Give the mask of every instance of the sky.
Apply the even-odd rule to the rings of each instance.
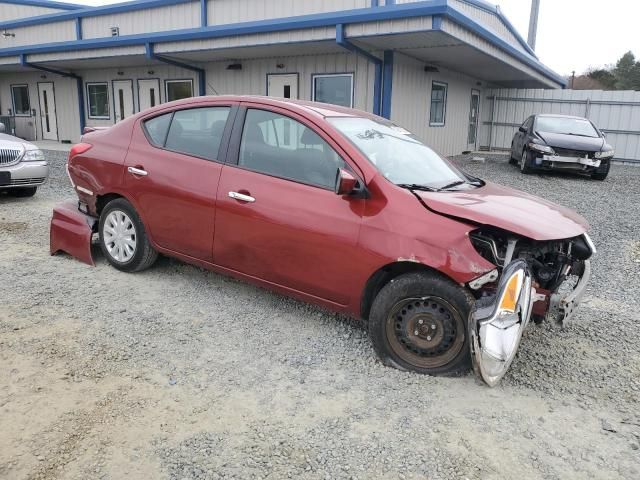
[[[536,52],[542,62],[560,74],[569,76],[574,70],[578,75],[591,68],[603,67],[614,63],[625,53],[630,50],[640,58],[640,35],[638,24],[640,16],[640,3],[636,0],[541,0]],[[530,0],[493,0],[526,40],[531,4]],[[95,6],[118,3],[122,0],[78,0],[70,2]]]

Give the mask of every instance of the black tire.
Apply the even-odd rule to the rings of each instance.
[[[534,169],[531,166],[531,160],[530,155],[526,147],[523,151],[522,156],[520,160],[520,169],[521,173],[525,174],[529,174],[533,172]]]
[[[9,191],[11,195],[15,197],[22,198],[32,197],[36,194],[37,188],[38,187],[24,187],[22,188],[18,188],[10,189]]]
[[[117,269],[126,272],[138,272],[146,269],[153,265],[157,258],[158,254],[149,242],[144,226],[133,206],[126,200],[122,198],[118,198],[108,203],[100,214],[99,230],[100,246],[104,255],[109,263]],[[135,239],[135,248],[132,255],[128,259],[120,261],[113,256],[108,245],[106,244],[104,232],[107,220],[113,212],[122,212],[130,219],[134,229],[133,233],[129,230],[129,235],[133,235]]]
[[[435,273],[419,272],[405,274],[396,278],[383,287],[374,300],[369,319],[369,335],[375,351],[384,364],[403,370],[432,375],[451,375],[463,373],[470,369],[470,357],[469,336],[467,332],[468,319],[474,300],[468,292],[453,282]]]
[[[591,174],[591,178],[598,181],[604,181],[607,177],[609,173],[611,164],[610,161],[606,161],[608,162],[602,164]]]
[[[514,152],[513,143],[512,141],[509,158],[509,164],[516,165],[517,165],[518,161],[518,159],[514,157],[513,152]]]

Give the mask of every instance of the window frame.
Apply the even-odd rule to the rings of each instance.
[[[11,99],[13,111],[13,115],[16,117],[31,117],[31,101],[29,89],[29,84],[10,84],[11,95]],[[15,101],[14,88],[25,88],[27,93],[28,108],[27,113],[22,113],[18,114],[15,107]]]
[[[431,87],[430,101],[429,118],[429,127],[446,127],[446,119],[448,96],[448,83],[434,80],[433,79]],[[434,86],[444,87],[443,111],[442,116],[442,122],[431,122],[431,114],[433,110],[434,103],[433,94],[434,90]]]
[[[335,187],[331,188],[316,184],[305,182],[296,178],[285,177],[249,168],[239,164],[242,139],[246,123],[248,110],[262,110],[273,114],[282,116],[299,123],[315,132],[343,161],[346,169],[355,176],[362,185],[365,185],[361,178],[364,178],[359,168],[355,168],[352,161],[349,156],[339,144],[332,138],[327,136],[323,130],[305,118],[295,113],[288,110],[261,104],[242,104],[233,122],[233,129],[227,153],[226,162],[230,166],[260,175],[264,175],[270,177],[331,192],[335,194]]]
[[[107,120],[111,120],[111,93],[110,82],[85,82],[85,89],[86,95],[87,117],[88,119]],[[101,85],[106,86],[108,115],[106,116],[91,116],[91,97],[89,91],[89,86]]]
[[[191,78],[185,78],[181,79],[165,79],[164,82],[165,98],[165,102],[169,102],[183,100],[185,99],[173,100],[169,100],[169,84],[180,83],[185,83],[189,82],[191,90],[191,96],[186,98],[194,98],[194,80]]]
[[[238,110],[238,104],[224,103],[222,104],[186,105],[182,108],[167,111],[155,112],[141,119],[139,123],[144,136],[150,146],[160,150],[220,164],[226,164],[227,149]],[[176,112],[188,110],[198,109],[201,108],[228,108],[229,112],[224,129],[216,159],[212,159],[181,151],[167,148],[166,144],[173,120]],[[158,145],[152,141],[146,127],[146,122],[167,114],[171,115],[169,126],[165,135],[162,145]]]
[[[316,78],[342,77],[349,77],[351,81],[351,85],[350,106],[345,108],[354,108],[355,90],[355,72],[343,72],[341,73],[320,73],[312,74],[311,84],[312,96],[312,101],[316,102],[316,82]],[[340,107],[343,105],[330,104]]]

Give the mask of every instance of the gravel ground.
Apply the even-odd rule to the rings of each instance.
[[[638,323],[640,319],[640,168],[616,166],[605,183],[566,175],[522,175],[501,156],[487,156],[483,163],[461,156],[455,160],[475,175],[537,194],[577,210],[589,220],[599,252],[593,263],[594,277],[575,322],[562,332],[553,326],[530,327],[511,371],[498,388],[488,389],[470,374],[460,378],[431,378],[385,368],[376,360],[362,324],[174,260],[161,259],[154,269],[135,275],[119,274],[99,256],[96,269],[64,256],[48,257],[48,225],[52,206],[73,194],[63,169],[65,154],[50,152],[53,176],[32,200],[0,197],[0,351],[0,478],[20,479],[155,478],[187,479],[244,478],[297,478],[560,479],[573,478],[632,479],[640,477],[640,367]]]

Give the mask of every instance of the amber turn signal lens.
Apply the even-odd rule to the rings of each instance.
[[[500,304],[500,309],[504,311],[511,312],[515,312],[518,299],[520,291],[522,284],[522,271],[518,271],[512,275],[508,282],[502,298]]]

